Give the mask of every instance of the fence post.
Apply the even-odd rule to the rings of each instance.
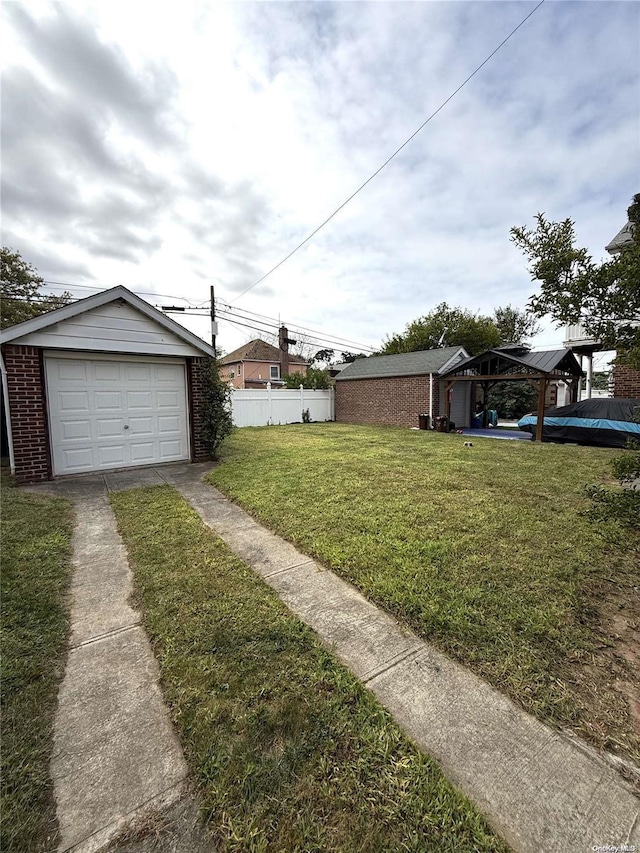
[[[301,383],[299,387],[300,391],[300,395],[301,415],[301,421],[305,420],[304,419],[303,417],[304,407],[304,387],[302,383]]]
[[[229,389],[230,393],[229,394],[229,409],[232,421],[235,426],[234,407],[233,402],[234,390],[233,386],[230,386]]]
[[[267,425],[272,425],[272,411],[271,388],[271,382],[269,381],[266,386],[267,390],[268,414],[268,420]]]

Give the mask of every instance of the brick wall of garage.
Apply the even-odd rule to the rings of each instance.
[[[190,358],[187,362],[187,380],[189,388],[190,421],[191,425],[191,457],[193,462],[200,462],[210,460],[204,441],[203,414],[203,407],[207,382],[207,372],[209,368],[209,360],[205,358]]]
[[[2,348],[6,368],[15,464],[15,480],[20,483],[35,483],[48,480],[51,475],[51,466],[47,423],[42,350],[37,347],[13,345],[9,344]]]
[[[624,364],[615,364],[613,371],[613,397],[632,399],[640,399],[640,370],[636,369]]]
[[[417,427],[419,414],[429,412],[429,375],[398,377],[337,381],[335,388],[335,417],[337,422],[408,427]],[[433,386],[434,396],[433,410],[434,416],[438,414],[438,378],[434,376]]]

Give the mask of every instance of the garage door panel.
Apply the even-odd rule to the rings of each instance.
[[[180,402],[178,392],[174,391],[163,390],[157,392],[157,409],[176,409],[180,408]]]
[[[121,366],[118,362],[97,361],[92,364],[93,371],[93,375],[96,381],[101,382],[120,382],[121,372]]]
[[[47,357],[46,367],[52,453],[54,474],[62,474],[186,459],[189,453],[185,365],[180,363],[164,364],[160,362],[138,363],[119,360],[80,359]]]
[[[60,403],[59,407],[61,412],[83,411],[81,412],[89,411],[89,393],[82,391],[76,392],[62,392],[60,395]]]
[[[126,458],[125,448],[124,444],[116,444],[118,445],[106,446],[100,446],[97,448],[99,467],[111,467],[125,464]]]
[[[152,366],[144,364],[139,365],[135,364],[126,364],[125,366],[126,382],[139,382],[148,383],[152,381],[151,374]]]
[[[157,431],[154,428],[154,418],[150,417],[129,417],[128,421],[130,430],[132,435],[152,435]]]
[[[91,446],[79,449],[71,450],[64,450],[62,453],[64,466],[67,472],[82,471],[86,470],[92,465],[92,453]]]
[[[127,392],[127,407],[129,410],[134,409],[153,409],[153,395],[150,389],[147,391],[140,391],[136,392],[130,391]]]
[[[163,415],[158,417],[158,430],[159,434],[164,435],[171,433],[179,433],[181,430],[180,416],[173,416]]]
[[[180,455],[182,451],[182,444],[179,439],[174,440],[162,440],[159,442],[160,456],[163,461],[169,461],[180,458]]]
[[[157,453],[156,447],[154,442],[149,442],[145,443],[133,443],[131,446],[131,450],[132,460],[141,464],[148,461],[154,461],[156,457]]]
[[[118,391],[93,391],[92,394],[93,402],[95,410],[102,411],[110,410],[117,411],[122,410],[123,406],[122,394]]]
[[[62,438],[66,440],[82,439],[91,440],[91,420],[60,420]]]
[[[95,418],[95,438],[110,438],[115,437],[122,438],[124,429],[124,418],[114,418],[110,419],[104,418]]]
[[[83,382],[87,380],[87,366],[85,362],[77,362],[72,360],[68,361],[64,361],[60,360],[58,363],[57,371],[59,378],[66,380],[75,380]]]
[[[158,365],[156,372],[158,383],[164,383],[168,382],[175,383],[179,383],[182,369],[181,366],[175,365]]]

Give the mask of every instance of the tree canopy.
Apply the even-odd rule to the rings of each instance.
[[[540,282],[540,292],[531,297],[528,307],[537,318],[549,315],[560,324],[581,324],[588,335],[601,343],[604,349],[616,349],[625,360],[640,368],[640,252],[640,194],[636,194],[628,211],[632,239],[613,258],[597,263],[586,250],[575,245],[575,224],[570,218],[560,222],[549,221],[542,212],[536,215],[537,228],[515,227],[511,229],[511,240],[524,254],[529,262],[529,270],[532,280]]]
[[[382,354],[395,354],[435,348],[439,346],[463,346],[471,356],[500,345],[513,342],[520,343],[524,342],[538,332],[538,327],[534,317],[527,312],[514,308],[510,305],[495,309],[494,316],[485,316],[460,307],[451,307],[444,301],[426,315],[406,325],[404,333],[393,335],[384,342]]]
[[[67,304],[72,299],[68,291],[58,296],[40,293],[45,282],[33,267],[22,258],[20,254],[6,247],[0,249],[0,327],[6,328]]]
[[[301,373],[294,373],[283,376],[285,387],[295,389],[300,387],[301,384],[305,389],[319,390],[328,389],[330,386],[330,379],[328,371],[322,369],[309,367],[304,377]]]

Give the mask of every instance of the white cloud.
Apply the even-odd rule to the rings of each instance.
[[[4,224],[19,251],[47,277],[58,279],[66,264],[71,282],[123,285],[206,301],[210,282],[224,299],[233,299],[283,257],[345,199],[416,129],[534,6],[523,2],[417,3],[283,3],[191,4],[58,4],[41,7],[5,3]],[[533,289],[522,258],[509,241],[510,226],[532,223],[535,212],[576,220],[578,237],[597,256],[622,223],[633,192],[639,191],[640,132],[637,108],[640,85],[637,59],[638,5],[615,2],[546,3],[480,73],[319,235],[237,305],[375,345],[443,300],[486,313],[505,302],[523,307]],[[253,333],[222,324],[221,343],[229,351]],[[560,333],[547,326],[539,340],[560,342]],[[206,320],[188,323],[206,336]]]

